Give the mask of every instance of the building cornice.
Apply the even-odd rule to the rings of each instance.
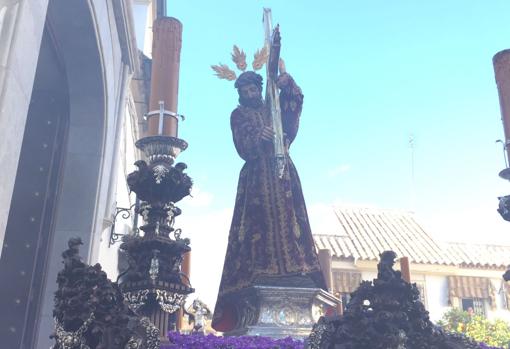
[[[417,264],[411,263],[410,268],[412,277],[413,274],[422,274],[442,276],[452,276],[456,275],[461,276],[477,276],[493,278],[501,278],[505,270],[504,268],[480,268],[448,265],[430,264]],[[351,261],[334,259],[332,263],[332,270],[357,270],[361,272],[377,272],[377,261],[367,261],[361,260]],[[398,270],[398,262],[396,266]]]
[[[118,34],[122,57],[122,62],[130,67],[130,73],[137,75],[140,66],[135,33],[132,9],[130,1],[124,0],[113,0],[112,2],[115,20]]]

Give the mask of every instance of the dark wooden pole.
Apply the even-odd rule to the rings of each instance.
[[[499,98],[501,115],[505,138],[505,145],[510,141],[510,50],[504,50],[497,53],[493,58],[493,63]],[[510,146],[506,148],[507,159],[510,159]]]
[[[332,292],[333,287],[332,286],[332,260],[331,251],[328,249],[320,249],[318,252],[318,257],[319,261],[326,283],[326,284],[328,291]]]
[[[402,276],[402,277],[406,282],[410,283],[411,281],[410,270],[410,266],[408,257],[403,257],[401,258],[400,259],[400,268]]]
[[[182,282],[185,284],[190,284],[190,280],[191,258],[191,251],[186,253],[183,256],[183,260],[181,270],[181,272],[186,276],[182,278]],[[183,315],[184,317],[184,312],[182,308],[181,308],[178,313],[177,323],[176,326],[178,331],[182,330],[184,320]]]

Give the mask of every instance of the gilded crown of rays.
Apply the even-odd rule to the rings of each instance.
[[[215,71],[215,75],[220,79],[223,79],[231,81],[235,80],[237,76],[236,72],[229,67],[229,66],[225,64],[220,63],[217,65],[212,65],[211,68]],[[247,66],[246,59],[246,53],[242,50],[236,45],[234,45],[233,50],[231,54],[232,60],[235,64],[238,70],[242,72],[246,70]],[[268,60],[269,53],[267,47],[264,47],[256,51],[252,64],[252,67],[254,71],[260,70]]]

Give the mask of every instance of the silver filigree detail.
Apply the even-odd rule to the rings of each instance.
[[[323,338],[323,336],[327,333],[329,329],[327,325],[322,322],[320,322],[315,325],[314,326],[312,331],[309,337],[308,338],[308,344],[307,349],[321,349],[321,345]]]
[[[146,336],[146,345],[147,349],[159,349],[160,345],[160,341],[159,336],[160,332],[158,328],[153,325],[147,317],[142,317],[140,320],[140,324],[145,328]]]
[[[129,341],[126,344],[124,348],[125,349],[138,349],[142,348],[142,344],[143,340],[139,338],[135,338],[131,337]]]
[[[178,310],[179,310],[186,297],[186,295],[168,291],[164,290],[156,290],[156,298],[162,310],[168,313],[173,313]]]
[[[66,331],[61,323],[56,319],[55,320],[56,324],[55,325],[56,330],[55,334],[56,344],[56,348],[63,349],[90,349],[90,347],[86,344],[86,340],[83,336],[94,319],[95,318],[94,313],[91,313],[90,317],[83,323],[77,331]]]
[[[175,229],[173,233],[174,233],[174,237],[176,241],[182,240],[181,239],[182,229],[178,228],[179,229]]]
[[[169,172],[168,168],[165,166],[160,164],[153,167],[153,171],[155,180],[157,184],[159,184],[163,181],[162,180]]]
[[[404,331],[401,329],[400,328],[398,335],[398,345],[397,349],[406,349],[405,342],[407,341],[407,337],[405,331]]]
[[[282,326],[311,325],[312,323],[308,317],[299,315],[301,311],[307,310],[300,307],[288,305],[284,305],[277,307],[274,306],[270,307],[265,307],[261,310],[260,319],[260,323],[270,324],[278,326]]]
[[[141,317],[139,320],[139,327],[144,333],[138,333],[129,339],[129,340],[124,347],[124,349],[160,349],[160,341],[159,336],[160,332],[158,328],[154,326],[150,320],[146,317]]]
[[[321,310],[317,307],[325,306],[334,307],[337,303],[337,298],[321,289],[267,286],[254,286],[231,294],[238,320],[236,328],[226,335],[237,335],[241,334],[277,337],[284,337],[290,335],[297,338],[308,337],[314,323],[313,317]]]
[[[159,261],[158,257],[159,251],[157,250],[153,250],[153,256],[151,260],[151,263],[149,271],[149,275],[151,279],[152,279],[154,283],[158,277],[159,273]]]
[[[149,218],[149,213],[152,206],[146,202],[142,202],[140,206],[140,211],[139,211],[142,216],[144,220],[144,221],[148,222]]]
[[[179,273],[181,269],[181,264],[182,266],[183,259],[182,255],[181,255],[174,258],[174,264],[172,270],[172,272],[177,273]]]
[[[173,202],[168,202],[170,203],[165,204],[163,208],[167,213],[167,218],[168,226],[172,228],[175,222],[175,213],[177,208],[174,204]]]
[[[298,320],[298,317],[296,313],[296,309],[292,307],[288,306],[283,306],[278,313],[277,318],[277,323],[280,325],[288,326],[296,324]]]
[[[127,292],[123,293],[124,300],[128,303],[129,307],[134,311],[137,312],[139,308],[146,304],[150,290],[138,290],[140,291]]]
[[[312,306],[312,318],[314,322],[317,322],[321,316],[322,316],[326,313],[325,312],[323,304],[314,303]]]
[[[188,145],[184,140],[175,137],[165,136],[149,136],[139,140],[135,143],[136,147],[143,151],[151,163],[158,161],[163,161],[171,165],[180,152],[186,149]]]

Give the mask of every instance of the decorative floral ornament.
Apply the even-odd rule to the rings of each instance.
[[[245,71],[246,67],[247,67],[246,60],[246,55],[243,50],[240,50],[235,44],[233,47],[232,60],[236,65],[239,70],[244,71]]]
[[[279,348],[280,349],[304,349],[305,346],[302,340],[294,339],[290,337],[277,339],[261,336],[236,336],[224,337],[211,334],[207,335],[185,334],[177,332],[169,332],[168,337],[169,343],[161,345],[160,349],[170,349],[197,348],[206,349],[229,348],[246,348],[269,349]]]
[[[228,67],[228,66],[224,64],[219,64],[221,65],[214,65],[210,67],[216,72],[216,76],[221,79],[225,79],[231,81],[235,80],[236,78],[236,73]]]
[[[157,184],[159,184],[161,183],[163,178],[169,173],[169,170],[163,165],[157,165],[153,167],[154,177]]]
[[[95,318],[94,313],[92,313],[87,320],[83,322],[83,323],[77,331],[66,331],[61,323],[55,318],[56,326],[56,332],[55,336],[57,347],[61,349],[90,349],[89,345],[85,345],[86,341],[83,335],[88,329],[90,325]]]
[[[268,56],[269,58],[269,53],[265,45],[262,49],[258,50],[257,51],[254,55],[254,60],[252,64],[252,66],[255,71],[261,69],[266,62],[267,64]]]

